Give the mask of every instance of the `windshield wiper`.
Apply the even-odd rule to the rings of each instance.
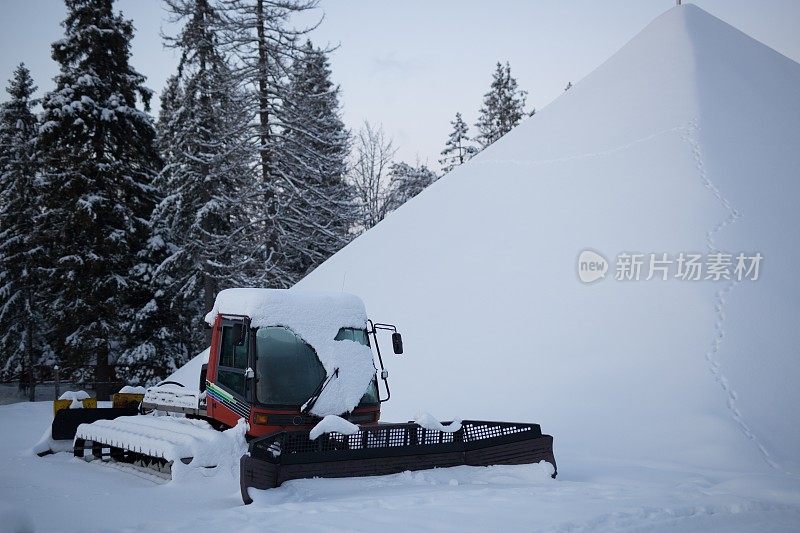
[[[301,408],[301,414],[309,414],[310,411],[314,406],[320,396],[325,389],[333,378],[338,378],[339,372],[338,366],[329,377],[322,383],[320,385],[310,399],[305,402]]]

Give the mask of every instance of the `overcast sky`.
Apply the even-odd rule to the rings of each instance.
[[[398,157],[413,162],[418,158],[438,169],[437,159],[450,130],[449,122],[459,110],[470,125],[474,123],[496,61],[509,61],[521,88],[529,91],[528,104],[540,109],[560,94],[568,81],[579,81],[628,41],[648,23],[676,3],[669,0],[322,0],[319,16],[324,12],[324,22],[310,37],[318,44],[339,45],[332,55],[333,80],[341,86],[345,124],[356,129],[363,120],[382,125],[399,147]],[[4,85],[18,62],[23,61],[29,66],[41,90],[50,90],[57,67],[50,58],[50,43],[61,37],[65,10],[62,0],[0,0],[0,77]],[[800,0],[698,0],[694,3],[794,60],[800,62]],[[133,43],[133,66],[148,77],[148,86],[159,92],[177,64],[174,52],[163,48],[159,32],[175,32],[166,22],[159,0],[117,0],[116,5],[138,28]]]

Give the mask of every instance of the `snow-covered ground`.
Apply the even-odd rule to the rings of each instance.
[[[167,484],[144,475],[79,460],[65,453],[38,458],[29,451],[51,419],[52,403],[42,402],[0,406],[0,425],[6,429],[0,442],[0,531],[23,531],[26,524],[39,531],[362,531],[558,531],[626,529],[630,530],[729,531],[797,531],[800,521],[800,482],[778,474],[749,475],[735,472],[684,469],[676,465],[609,462],[586,458],[559,465],[559,480],[553,480],[537,465],[480,468],[464,467],[359,479],[325,479],[289,481],[280,488],[254,494],[255,502],[247,507],[241,503],[236,472],[227,466],[220,471],[198,468]],[[591,440],[587,435],[586,452],[591,451]]]

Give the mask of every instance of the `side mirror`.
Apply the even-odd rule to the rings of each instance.
[[[232,326],[232,337],[235,346],[243,346],[245,341],[246,335],[246,331],[244,323],[237,323]]]
[[[206,386],[207,370],[208,364],[203,364],[201,368],[200,376],[199,391],[202,392],[206,390]]]
[[[245,371],[245,375],[244,373],[246,379],[253,379],[254,377],[254,372],[252,368],[248,367]]]
[[[401,334],[397,332],[392,334],[392,341],[393,349],[394,353],[399,355],[403,353],[403,343]]]

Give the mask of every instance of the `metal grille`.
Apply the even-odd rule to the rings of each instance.
[[[464,421],[458,431],[448,432],[424,428],[414,423],[400,424],[382,424],[371,427],[362,427],[356,434],[348,435],[334,432],[322,435],[314,441],[309,438],[309,433],[304,431],[282,432],[255,440],[251,445],[251,452],[263,458],[274,461],[284,454],[297,454],[393,448],[470,443],[522,433],[530,433],[531,437],[537,437],[542,434],[537,424],[523,424],[500,422]]]
[[[498,423],[482,422],[472,422],[463,424],[464,442],[473,442],[485,439],[519,433],[529,432],[537,430],[538,426],[531,424]]]

